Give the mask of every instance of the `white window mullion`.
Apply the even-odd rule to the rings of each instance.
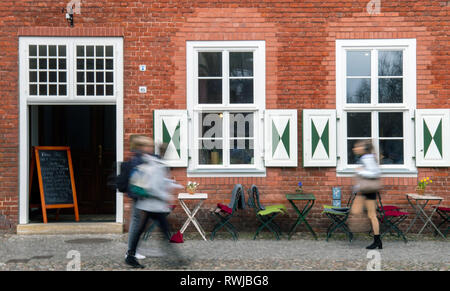
[[[230,145],[229,147],[230,135],[229,125],[230,119],[230,114],[228,111],[224,111],[223,114],[223,120],[222,124],[223,128],[222,133],[223,131],[223,140],[222,144],[223,156],[223,166],[226,168],[230,167],[230,158],[229,151]]]

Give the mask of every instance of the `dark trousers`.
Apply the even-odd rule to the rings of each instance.
[[[146,229],[146,227],[149,221],[152,220],[156,222],[163,233],[166,241],[165,244],[169,244],[170,237],[169,233],[169,225],[166,217],[168,213],[157,213],[149,212],[137,209],[134,210],[139,212],[139,218],[140,216],[138,227],[136,226],[137,231],[135,232],[129,233],[129,246],[128,255],[134,256],[141,236]]]

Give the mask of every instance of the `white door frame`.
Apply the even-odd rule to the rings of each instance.
[[[28,105],[116,105],[116,161],[122,161],[124,149],[123,146],[123,84],[123,38],[119,37],[104,38],[86,37],[66,37],[62,38],[46,37],[19,37],[19,145],[19,224],[29,224],[29,167],[30,163],[29,150],[30,143],[29,136],[29,120],[30,114]],[[28,44],[45,44],[67,42],[68,39],[76,39],[84,43],[89,42],[103,44],[110,42],[114,44],[115,50],[115,72],[115,97],[112,99],[101,98],[77,99],[72,96],[49,98],[28,98]],[[123,193],[117,191],[116,196],[116,223],[123,223]],[[71,71],[70,61],[68,57],[68,81],[74,75],[74,71]],[[75,84],[68,84],[68,88],[71,86]]]

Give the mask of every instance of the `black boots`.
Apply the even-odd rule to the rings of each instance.
[[[141,265],[137,260],[135,256],[129,253],[127,253],[127,256],[125,260],[125,263],[130,266],[134,268],[145,268],[145,266]]]
[[[365,248],[368,249],[374,249],[379,248],[377,249],[382,249],[382,243],[380,237],[380,235],[374,235],[374,242],[372,244]]]

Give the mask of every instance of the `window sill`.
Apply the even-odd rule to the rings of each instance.
[[[231,169],[227,170],[221,169],[201,169],[191,170],[187,169],[187,177],[266,177],[266,170],[254,169]]]
[[[417,169],[411,170],[413,169],[381,169],[382,175],[382,177],[417,177],[418,172]],[[345,168],[347,169],[343,169],[337,170],[337,177],[350,177],[355,175],[356,173],[356,169],[352,168]]]

